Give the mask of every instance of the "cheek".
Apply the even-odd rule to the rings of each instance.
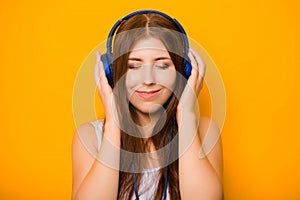
[[[141,77],[143,77],[139,74],[135,72],[127,72],[126,74],[126,78],[125,82],[127,90],[129,90],[130,92],[130,90],[135,88],[137,85],[141,84]]]
[[[176,81],[176,70],[174,69],[170,69],[166,70],[161,70],[156,73],[156,83],[162,85],[172,91],[174,89]]]

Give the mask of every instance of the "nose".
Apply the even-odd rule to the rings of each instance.
[[[152,65],[146,65],[145,67],[144,65],[144,70],[142,75],[143,83],[146,85],[150,85],[155,84],[155,78],[154,74],[153,67]]]

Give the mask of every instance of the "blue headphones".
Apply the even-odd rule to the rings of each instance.
[[[161,12],[154,10],[140,10],[135,12],[134,12],[120,19],[116,22],[112,28],[109,33],[108,38],[106,45],[106,53],[101,56],[101,59],[103,63],[107,79],[110,85],[112,86],[114,85],[113,74],[113,65],[112,46],[112,42],[114,34],[122,22],[136,15],[143,14],[152,13],[160,15],[173,22],[178,28],[182,34],[184,41],[185,50],[184,55],[184,76],[187,80],[190,75],[192,70],[192,68],[189,57],[188,58],[189,45],[186,33],[183,28],[175,18],[171,18],[171,17]]]

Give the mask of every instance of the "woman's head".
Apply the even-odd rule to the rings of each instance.
[[[158,14],[152,13],[147,14],[139,14],[132,17],[122,23],[118,29],[114,41],[113,49],[114,65],[114,82],[119,84],[124,92],[124,87],[125,85],[127,89],[127,96],[130,102],[136,107],[137,105],[134,100],[145,97],[144,100],[150,100],[146,97],[155,96],[152,92],[159,90],[161,86],[169,90],[170,91],[164,91],[165,97],[155,103],[162,105],[166,103],[168,98],[165,98],[166,96],[170,97],[173,92],[179,94],[182,89],[183,81],[181,76],[176,75],[176,71],[182,75],[184,71],[183,66],[184,60],[185,48],[184,38],[177,25],[172,21]],[[133,92],[134,89],[140,89],[141,94],[137,99]],[[144,111],[149,113],[149,109],[156,109],[145,105],[144,108],[149,108]],[[133,67],[144,66],[139,68],[131,68]],[[123,92],[122,97],[125,95]],[[133,98],[130,98],[131,94]],[[153,94],[148,93],[149,91]]]

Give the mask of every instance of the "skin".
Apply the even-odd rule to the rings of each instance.
[[[197,97],[202,87],[205,70],[205,65],[199,54],[190,48],[189,55],[193,69],[178,105],[176,118],[179,126],[179,183],[182,200],[201,199],[222,199],[222,151],[221,140],[220,138],[209,153],[203,158],[199,159],[199,153],[202,146],[201,142],[207,134],[220,134],[217,125],[209,119],[205,118],[199,118],[194,108],[197,101]],[[157,57],[168,57],[166,50],[160,41],[152,38],[153,39],[143,40],[137,43],[129,57],[138,59],[129,59],[129,63],[136,67],[141,65],[140,69],[129,69],[126,79],[126,85],[129,95],[130,102],[135,106],[138,111],[138,115],[142,126],[152,127],[147,125],[151,122],[155,122],[156,117],[156,106],[165,102],[171,94],[171,91],[174,86],[174,79],[170,76],[160,76],[162,69],[156,68],[155,62],[164,62]],[[118,190],[118,179],[119,172],[98,161],[87,152],[80,140],[77,131],[81,134],[96,132],[90,124],[84,124],[77,129],[74,136],[72,149],[73,157],[73,188],[72,199],[116,199]],[[104,138],[97,156],[110,155],[118,160],[119,156],[119,152],[110,152],[105,143],[109,142],[117,147],[120,147],[120,131],[116,123],[111,105],[113,98],[112,90],[107,81],[99,53],[97,53],[97,60],[95,68],[95,78],[98,89],[98,93],[102,101],[106,115],[106,121],[103,134]],[[136,92],[140,90],[155,90],[160,89],[160,94],[150,101],[140,98]],[[175,68],[173,63],[169,63],[169,70],[168,74],[173,74]],[[135,78],[136,73],[141,73],[146,77],[140,80]],[[117,167],[119,163],[115,163]]]
[[[168,52],[161,41],[158,39],[153,38],[149,38],[137,42],[134,46],[129,56],[129,68],[126,75],[126,86],[129,96],[129,100],[134,106],[138,112],[142,125],[146,125],[149,121],[149,113],[152,114],[156,112],[160,106],[156,105],[161,105],[165,103],[172,93],[172,89],[175,87],[176,73],[175,67]],[[155,91],[159,91],[155,98],[147,99],[140,97],[137,93]],[[159,117],[160,113],[156,113],[155,117]]]

